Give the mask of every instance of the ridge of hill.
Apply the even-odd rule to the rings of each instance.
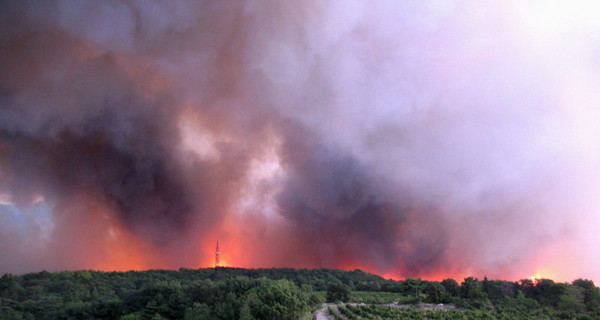
[[[578,279],[570,283],[556,283],[550,279],[511,281],[467,278],[460,283],[450,278],[440,281],[427,281],[411,278],[399,281],[387,279],[360,270],[348,271],[336,269],[297,269],[287,268],[251,269],[220,267],[219,268],[114,272],[94,271],[90,270],[51,272],[45,271],[20,275],[4,274],[0,279],[0,319],[181,319],[191,320],[208,319],[309,319],[323,302],[355,302],[374,306],[392,304],[416,305],[422,303],[455,305],[459,313],[463,310],[486,316],[512,315],[502,319],[518,319],[555,318],[600,319],[600,291],[591,280]],[[340,308],[349,312],[376,312],[387,314],[385,310]],[[428,312],[420,309],[412,312]],[[429,318],[436,315],[420,315]]]

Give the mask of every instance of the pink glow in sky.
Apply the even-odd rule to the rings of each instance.
[[[0,8],[0,188],[0,273],[89,268],[111,270],[212,266],[215,240],[221,241],[221,257],[228,265],[247,267],[324,267],[359,268],[391,277],[417,276],[427,278],[475,276],[515,280],[532,276],[568,281],[581,277],[600,281],[600,196],[600,5],[593,1],[342,1],[181,1],[165,3],[150,1],[58,1],[4,3]]]

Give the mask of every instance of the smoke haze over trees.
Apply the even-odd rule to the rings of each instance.
[[[255,267],[279,266],[360,268],[390,276],[444,277],[473,275],[517,279],[537,273],[562,280],[583,277],[599,280],[598,236],[600,179],[599,70],[600,27],[588,1],[580,0],[571,6],[524,4],[517,1],[467,3],[462,1],[380,1],[368,4],[358,1],[182,1],[159,3],[152,1],[3,1],[0,9],[0,273],[89,268],[111,270],[210,266],[214,241],[221,240],[224,264]]]

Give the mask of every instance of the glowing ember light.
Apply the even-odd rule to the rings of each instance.
[[[220,263],[218,267],[232,267],[232,265],[231,265],[225,260],[220,260]]]
[[[557,274],[552,273],[546,270],[539,270],[535,272],[532,275],[527,278],[528,279],[535,283],[536,283],[543,279],[551,279],[557,281],[567,281],[567,279],[563,279]]]

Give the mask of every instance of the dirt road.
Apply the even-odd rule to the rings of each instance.
[[[322,304],[322,306],[323,307],[316,312],[316,320],[332,320],[333,318],[328,314],[327,309],[330,305],[331,306],[335,304],[328,304],[326,303]]]

